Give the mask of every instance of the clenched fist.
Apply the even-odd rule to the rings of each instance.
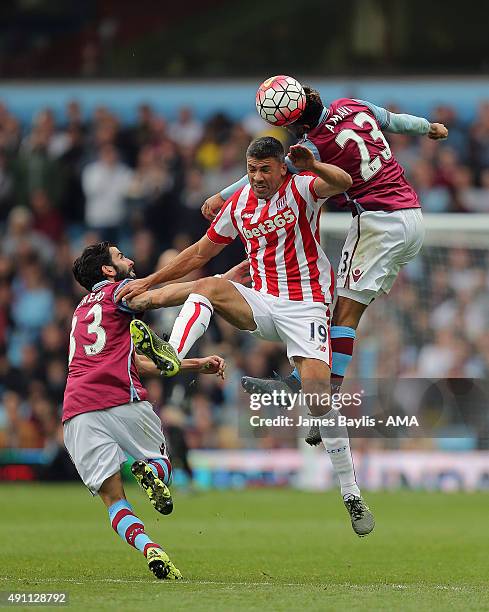
[[[446,139],[448,135],[448,130],[443,124],[437,123],[430,123],[430,129],[428,133],[428,138],[435,140],[442,139]]]

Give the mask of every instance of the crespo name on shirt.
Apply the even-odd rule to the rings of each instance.
[[[85,296],[81,301],[77,308],[78,308],[86,304],[96,302],[101,302],[103,299],[105,295],[104,291],[100,291],[96,293],[91,293]]]

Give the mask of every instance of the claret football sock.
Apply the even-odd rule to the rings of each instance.
[[[161,548],[161,546],[153,542],[144,531],[144,524],[133,512],[131,504],[126,499],[121,499],[108,508],[109,517],[112,527],[125,542],[139,550],[146,556],[148,549],[153,548]]]
[[[213,308],[211,303],[206,297],[192,292],[189,296],[183,306],[181,311],[174,324],[169,342],[177,353],[179,358],[183,359],[196,341],[204,334],[208,327],[213,313]]]
[[[153,471],[155,476],[163,481],[167,485],[171,484],[172,474],[172,470],[170,461],[168,459],[156,458],[154,459],[148,459],[147,463]]]
[[[331,381],[332,394],[339,392],[345,375],[352,358],[356,333],[355,329],[345,326],[331,326],[331,333],[332,360]]]

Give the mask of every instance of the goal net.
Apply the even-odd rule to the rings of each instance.
[[[450,378],[486,378],[489,371],[489,214],[425,214],[424,218],[426,230],[426,237],[423,248],[417,258],[403,268],[389,295],[376,299],[366,311],[359,326],[354,359],[347,375],[362,378],[382,379],[395,377]],[[324,213],[322,220],[322,244],[335,269],[337,269],[343,243],[351,222],[351,215],[347,213]]]

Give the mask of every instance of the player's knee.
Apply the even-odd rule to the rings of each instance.
[[[195,281],[194,288],[194,292],[198,294],[202,295],[208,299],[212,302],[217,297],[219,293],[220,279],[213,277],[207,277]]]

